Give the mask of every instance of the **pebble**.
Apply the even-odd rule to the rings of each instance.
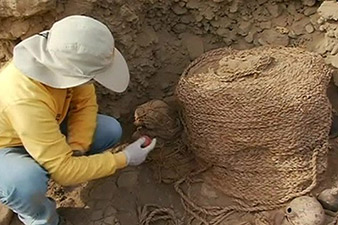
[[[312,24],[309,24],[305,26],[305,30],[309,33],[313,33],[315,29],[314,28]]]
[[[252,25],[252,23],[251,22],[243,21],[239,24],[239,29],[238,33],[243,36],[246,36],[250,30]]]
[[[304,17],[304,18],[294,23],[291,27],[291,28],[294,32],[297,35],[301,35],[305,33],[306,31],[305,29],[306,25],[310,24],[311,22],[309,18],[308,17]]]
[[[272,25],[271,21],[265,21],[267,22],[262,22],[258,25],[263,29],[269,29],[273,26]]]
[[[172,8],[172,9],[176,15],[182,15],[186,13],[187,13],[188,10],[186,8],[182,7],[178,4],[175,4]]]
[[[261,33],[261,37],[262,41],[261,44],[264,45],[265,45],[265,43],[272,45],[278,45],[287,46],[289,43],[289,38],[287,35],[283,34],[280,33],[274,30],[265,30]]]
[[[267,9],[272,16],[276,18],[277,17],[280,15],[281,15],[282,11],[282,9],[280,5],[278,4],[269,4],[268,6],[267,4]]]
[[[304,11],[304,15],[306,16],[309,16],[315,14],[317,11],[317,7],[308,7],[310,8],[306,8]]]
[[[102,219],[104,217],[103,212],[102,210],[96,210],[98,211],[94,211],[91,215],[91,219],[92,221],[96,221]]]
[[[338,188],[334,187],[336,188],[326,189],[320,193],[319,197],[318,195],[318,200],[322,205],[324,208],[332,211],[337,212],[338,210]]]
[[[104,219],[104,223],[111,225],[115,225],[116,220],[117,220],[115,216],[111,216],[109,217],[108,217]]]
[[[316,4],[316,0],[302,0],[303,5],[310,6],[314,6]]]
[[[115,215],[117,214],[117,211],[114,207],[110,206],[108,207],[107,207],[104,213],[104,215],[105,217]]]
[[[247,43],[252,43],[254,39],[254,35],[255,33],[250,31],[246,37],[244,38]]]
[[[176,24],[173,28],[173,31],[176,33],[184,33],[182,32],[186,31],[187,26],[185,24],[179,23],[180,24]]]

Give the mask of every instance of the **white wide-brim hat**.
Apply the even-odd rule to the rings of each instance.
[[[51,29],[28,38],[19,43],[14,49],[13,61],[17,69],[27,76],[44,84],[56,88],[69,88],[81,85],[93,79],[112,91],[119,92],[125,91],[128,86],[130,77],[127,64],[121,53],[115,48],[113,36],[107,26],[95,19],[85,16],[80,16],[76,15],[67,17],[53,24]]]

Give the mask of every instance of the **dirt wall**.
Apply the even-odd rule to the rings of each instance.
[[[131,83],[128,91],[122,94],[116,94],[98,86],[100,108],[102,112],[118,117],[130,115],[135,106],[149,99],[158,98],[164,98],[172,95],[176,83],[180,75],[189,62],[204,52],[215,48],[229,46],[236,49],[245,49],[263,45],[301,46],[313,51],[334,57],[337,51],[328,46],[327,31],[323,26],[328,24],[332,17],[318,14],[317,9],[323,2],[314,0],[296,0],[292,1],[276,0],[252,0],[248,1],[240,0],[138,0],[48,0],[20,1],[9,0],[0,2],[0,61],[5,62],[10,59],[13,46],[20,41],[35,33],[49,28],[53,22],[68,15],[81,14],[93,16],[108,25],[112,31],[116,40],[116,45],[125,56],[132,74]],[[338,5],[334,0],[329,8]]]

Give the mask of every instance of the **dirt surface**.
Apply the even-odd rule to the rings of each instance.
[[[176,0],[166,1],[154,0],[126,1],[116,0],[112,1],[102,0],[26,1],[21,1],[7,0],[0,3],[1,12],[0,17],[0,63],[10,60],[13,46],[20,41],[36,33],[50,28],[53,22],[68,15],[77,14],[83,14],[92,16],[106,23],[112,31],[116,40],[116,45],[126,57],[132,74],[132,79],[128,92],[121,94],[116,94],[98,87],[100,107],[102,112],[124,119],[130,118],[136,106],[150,99],[162,99],[172,95],[179,76],[190,62],[202,53],[215,48],[229,46],[236,49],[245,49],[263,45],[301,46],[313,51],[317,51],[326,56],[335,56],[326,47],[326,30],[319,22],[327,24],[334,24],[333,19],[318,19],[328,17],[326,13],[316,13],[322,2],[314,0],[293,1],[289,0],[276,0],[272,1],[262,0],[245,1],[241,0]],[[322,11],[326,12],[327,8],[332,9],[332,5],[337,6],[335,2],[328,7],[322,7]]]
[[[190,62],[204,52],[220,47],[228,46],[237,49],[246,49],[263,45],[299,46],[322,54],[330,65],[337,67],[337,28],[336,1],[326,2],[311,0],[249,0],[172,0],[168,1],[156,0],[68,0],[20,1],[8,0],[0,2],[0,65],[11,59],[14,45],[31,35],[50,28],[53,22],[68,15],[77,14],[90,15],[106,23],[112,31],[116,40],[116,45],[125,56],[130,68],[132,79],[128,91],[122,94],[113,93],[99,86],[97,88],[100,112],[116,117],[122,122],[125,132],[123,142],[129,142],[136,128],[132,125],[135,107],[151,99],[167,99],[173,96],[174,89],[181,74]],[[174,219],[176,223],[158,221],[151,224],[188,224],[181,220],[185,215],[179,194],[175,190],[173,182],[196,166],[190,151],[180,149],[181,143],[166,143],[150,157],[150,162],[136,168],[127,168],[110,177],[87,183],[76,187],[64,188],[52,183],[48,194],[57,201],[61,215],[69,219],[74,225],[87,224],[119,224],[123,225],[148,224],[146,218],[161,217]],[[229,202],[221,193],[204,183],[197,182],[190,189],[192,198],[202,205],[220,206]],[[334,143],[330,155],[330,162],[326,180],[315,193],[338,182],[337,168],[338,152],[338,144]],[[251,215],[237,213],[230,216],[228,220],[218,224],[244,225],[255,224],[266,224]],[[332,86],[329,91],[334,108],[338,111],[337,88]],[[178,148],[186,155],[175,155],[176,165],[165,159],[177,153]],[[267,216],[271,224],[279,224],[277,216],[273,213]],[[11,225],[20,225],[16,216]],[[149,214],[157,209],[157,214]],[[192,224],[202,224],[195,220]],[[327,217],[328,222],[333,218]]]
[[[165,209],[173,212],[174,218],[177,218],[177,223],[161,221],[150,224],[188,224],[180,222],[185,215],[180,197],[172,184],[161,184],[158,179],[154,177],[154,172],[150,167],[150,162],[137,168],[128,168],[119,172],[113,176],[84,184],[80,186],[64,188],[52,183],[49,193],[57,202],[59,207],[59,213],[70,221],[73,225],[106,225],[104,224],[122,225],[147,224],[140,222],[144,218],[149,218],[149,213],[156,209]],[[230,200],[224,194],[205,183],[200,182],[193,185],[190,190],[191,196],[194,201],[203,206],[226,206]],[[337,165],[338,155],[338,140],[332,141],[333,147],[330,152],[330,159],[329,168],[327,172],[327,180],[312,194],[315,196],[326,188],[338,183]],[[235,213],[228,218],[222,225],[236,225],[265,224],[260,222],[252,215],[244,213]],[[266,214],[271,225],[281,225],[278,220],[284,209]],[[11,225],[22,225],[15,215]],[[327,224],[334,218],[331,216],[326,216]],[[198,220],[191,224],[200,224]],[[167,215],[165,212],[159,215]]]

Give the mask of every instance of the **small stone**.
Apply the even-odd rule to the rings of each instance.
[[[317,7],[309,7],[304,10],[304,14],[305,16],[309,16],[315,14],[317,11]]]
[[[107,206],[108,204],[109,206],[109,201],[105,200],[100,200],[96,202],[95,207],[96,210],[102,210],[106,208]]]
[[[16,39],[20,37],[21,37],[28,32],[30,26],[27,20],[18,20],[13,22],[11,27],[9,31],[12,37],[12,39]]]
[[[291,28],[294,32],[297,35],[301,35],[305,33],[306,32],[305,27],[306,25],[310,23],[310,19],[307,17],[304,18],[294,23],[291,27]]]
[[[272,25],[271,21],[267,21],[266,22],[262,22],[258,25],[263,29],[271,29]]]
[[[316,0],[302,0],[303,5],[308,6],[314,6],[316,2]]]
[[[139,172],[135,170],[134,171],[130,171],[122,172],[119,176],[117,180],[117,185],[119,188],[124,187],[129,188],[127,187],[132,187],[138,184],[138,178]]]
[[[38,0],[23,1],[11,0],[6,0],[4,1],[0,1],[0,17],[9,17],[13,16],[16,17],[26,17],[45,12],[55,8],[57,0],[42,0],[44,1]]]
[[[230,31],[229,29],[224,28],[220,28],[216,30],[217,35],[218,35],[222,37],[227,37],[229,35]]]
[[[242,36],[246,36],[251,28],[252,24],[251,22],[243,21],[242,22],[241,21],[239,25],[239,29],[238,33]]]
[[[305,30],[309,33],[313,33],[315,29],[314,28],[312,24],[309,24],[305,26]]]
[[[178,3],[180,7],[185,7],[186,3],[182,1],[181,1]]]
[[[263,45],[265,45],[265,43],[272,45],[278,45],[287,46],[289,43],[289,38],[287,35],[283,34],[280,33],[274,30],[264,30],[261,35],[261,39],[260,43]]]
[[[332,55],[336,55],[338,52],[338,43],[336,44],[335,44],[330,53]]]
[[[11,222],[13,216],[13,212],[8,208],[0,203],[0,224],[3,225],[9,225]]]
[[[276,18],[277,17],[282,14],[282,9],[280,5],[276,4],[269,4],[265,7],[267,7],[267,9],[272,16]]]
[[[102,219],[103,217],[103,211],[101,210],[96,210],[98,211],[94,211],[91,215],[91,219],[92,221],[96,221]]]
[[[108,217],[104,219],[104,223],[111,225],[115,225],[116,220],[117,220],[115,216],[111,216],[109,217]]]
[[[106,217],[110,216],[118,214],[117,213],[117,211],[114,207],[110,206],[108,207],[107,207],[104,213],[105,218]]]
[[[139,19],[138,15],[126,5],[122,5],[124,6],[120,7],[120,13],[121,15],[126,21],[131,22],[137,22]]]
[[[254,39],[254,35],[255,33],[250,31],[246,37],[244,38],[247,43],[252,43]]]
[[[288,34],[288,38],[289,37],[293,39],[295,39],[299,36],[296,34],[294,34],[296,33],[292,30],[290,30]]]
[[[180,17],[180,21],[185,24],[188,24],[193,22],[194,20],[192,16],[190,15],[182,15],[184,16]]]
[[[318,195],[318,200],[322,205],[324,208],[332,211],[337,212],[338,210],[338,188],[330,188],[332,189],[327,189],[321,192],[319,196]]]
[[[198,9],[202,3],[198,0],[190,0],[186,3],[186,7],[190,9]]]
[[[186,13],[187,13],[188,10],[186,8],[182,7],[178,4],[175,4],[172,8],[172,9],[176,15],[182,15]]]
[[[181,23],[177,24],[173,27],[173,31],[176,33],[182,33],[186,31],[186,27],[188,27],[184,24]]]
[[[325,23],[326,21],[327,20],[323,17],[319,17],[319,20],[318,18],[317,23],[321,25]]]
[[[288,7],[286,9],[288,13],[294,16],[298,14],[297,9],[296,11],[296,7],[294,1],[292,1],[292,3],[291,1],[289,5],[288,3]]]
[[[237,12],[239,8],[239,1],[238,0],[234,0],[233,2],[232,0],[232,4],[229,9],[230,12],[233,13]]]
[[[258,4],[261,5],[269,1],[267,0],[257,0]]]

